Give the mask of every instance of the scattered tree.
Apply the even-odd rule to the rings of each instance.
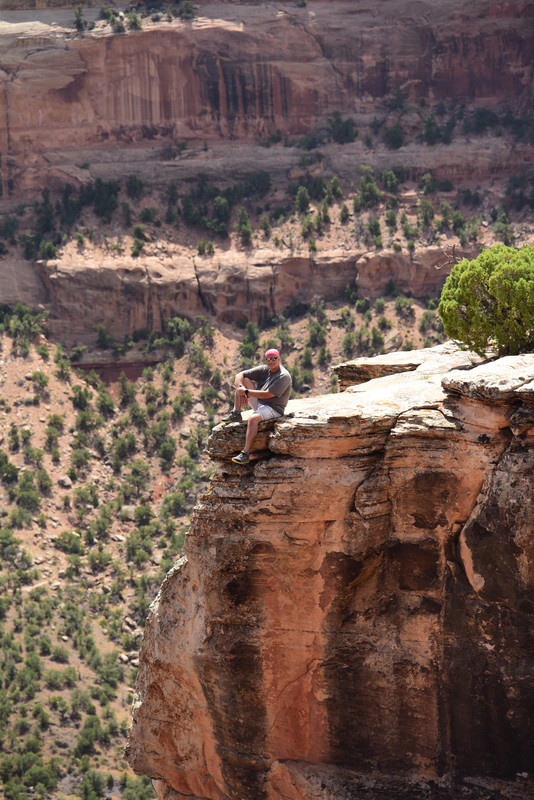
[[[404,145],[404,132],[400,123],[396,123],[384,130],[383,137],[384,142],[389,149],[398,149]]]
[[[83,10],[81,5],[77,5],[75,8],[75,20],[74,20],[76,31],[80,32],[84,30],[86,25],[83,19]]]
[[[447,335],[460,343],[463,348],[472,350],[483,357],[488,349],[494,349],[498,355],[515,354],[534,351],[534,247],[525,246],[519,250],[503,245],[497,245],[485,250],[473,262],[464,259],[454,266],[444,285],[438,310]]]
[[[297,210],[301,213],[305,213],[308,208],[310,201],[310,196],[308,191],[305,186],[300,186],[297,191],[296,198],[296,206]]]

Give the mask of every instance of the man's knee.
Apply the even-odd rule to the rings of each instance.
[[[248,426],[251,427],[257,426],[262,420],[261,416],[258,412],[254,412],[256,413],[251,414],[248,421]]]
[[[255,387],[253,382],[250,378],[246,377],[244,377],[243,382],[243,386],[244,386],[249,389],[254,389]]]

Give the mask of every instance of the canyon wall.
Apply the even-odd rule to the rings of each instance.
[[[114,34],[95,9],[84,8],[86,19],[97,23],[92,31],[76,34],[72,9],[5,12],[0,23],[0,212],[13,212],[21,205],[35,200],[44,184],[59,192],[67,181],[79,186],[97,178],[121,180],[133,172],[155,191],[174,180],[183,196],[201,172],[219,185],[260,167],[268,171],[273,181],[273,202],[286,202],[285,185],[303,173],[302,148],[287,145],[311,130],[325,143],[328,120],[335,110],[354,117],[361,133],[352,144],[326,144],[315,167],[327,178],[338,174],[346,192],[357,190],[361,163],[371,163],[378,173],[401,163],[411,181],[426,173],[474,187],[483,180],[482,213],[488,226],[492,204],[499,206],[503,181],[531,167],[534,145],[526,139],[511,146],[509,136],[472,137],[430,147],[416,138],[429,107],[439,101],[470,104],[520,114],[531,109],[533,100],[534,8],[528,1],[486,2],[386,0],[378,5],[353,0],[311,1],[301,9],[296,3],[208,2],[195,4],[199,16],[190,22],[143,19],[143,30]],[[390,251],[367,253],[348,248],[310,256],[306,247],[260,248],[256,254],[226,251],[212,259],[197,257],[162,239],[145,246],[138,260],[106,246],[121,235],[121,225],[113,220],[99,248],[62,246],[60,259],[29,266],[16,250],[1,258],[0,295],[2,302],[46,306],[51,312],[50,331],[67,344],[90,342],[99,321],[118,339],[138,328],[158,328],[171,314],[207,314],[219,323],[249,319],[261,322],[287,310],[292,300],[308,303],[314,296],[337,297],[347,283],[357,283],[361,296],[376,297],[390,280],[417,295],[435,292],[447,274],[433,269],[445,261],[438,249],[424,247],[411,256]],[[410,136],[400,151],[389,150],[377,135],[371,149],[363,140],[375,115],[387,126],[399,117],[392,105],[399,87],[407,103],[401,122]],[[269,138],[276,133],[281,140],[268,148]],[[27,213],[18,231],[31,224]]]
[[[161,250],[150,257],[133,258],[125,256],[110,258],[101,266],[79,254],[57,261],[37,262],[33,284],[29,280],[29,267],[24,273],[14,265],[12,269],[5,267],[0,280],[0,293],[5,303],[20,301],[22,288],[28,297],[45,305],[52,312],[48,326],[53,336],[68,344],[94,342],[97,323],[105,324],[109,333],[118,339],[138,329],[163,330],[166,320],[177,314],[193,317],[199,314],[207,315],[218,324],[254,321],[262,323],[287,312],[295,303],[309,305],[316,296],[327,300],[339,298],[347,285],[356,286],[361,296],[373,298],[381,294],[391,279],[403,291],[410,291],[417,296],[436,293],[451,268],[435,269],[444,263],[443,251],[435,246],[412,256],[388,250],[380,254],[357,251],[335,250],[327,254],[283,256],[275,249],[259,249],[250,254],[232,251],[213,257],[176,255]],[[475,252],[464,250],[465,255]]]
[[[63,12],[63,24],[0,22],[0,171],[3,194],[20,195],[38,185],[44,171],[60,174],[62,170],[81,180],[88,178],[79,164],[100,160],[96,152],[105,152],[104,162],[121,164],[130,148],[143,146],[145,161],[158,143],[181,140],[214,141],[254,141],[276,133],[297,136],[324,122],[333,111],[361,116],[368,124],[377,111],[376,102],[390,96],[401,86],[407,100],[418,105],[442,100],[527,111],[533,102],[532,65],[534,54],[533,4],[526,0],[511,0],[505,4],[478,0],[467,5],[461,0],[446,0],[442,3],[389,0],[377,4],[338,0],[331,2],[310,2],[302,9],[294,3],[198,3],[199,17],[191,22],[143,22],[143,30],[113,35],[109,26],[78,36]]]
[[[172,568],[151,608],[145,629],[127,756],[135,772],[153,777],[160,800],[302,800],[495,799],[532,797],[533,730],[534,539],[534,355],[480,363],[448,344],[417,354],[399,354],[398,373],[381,376],[336,395],[291,401],[286,417],[262,426],[249,467],[237,467],[228,459],[242,447],[244,425],[215,427],[207,450],[218,464],[209,489],[196,506],[185,547],[186,556]]]

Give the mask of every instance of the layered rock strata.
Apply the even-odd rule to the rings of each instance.
[[[398,86],[415,108],[441,100],[496,108],[502,105],[519,113],[533,107],[531,68],[534,50],[531,1],[511,0],[505,4],[478,0],[467,5],[461,0],[446,0],[440,3],[387,0],[378,6],[350,0],[311,2],[303,9],[292,3],[200,3],[196,21],[143,22],[143,30],[113,35],[109,26],[79,37],[73,29],[73,14],[60,25],[40,23],[0,23],[1,48],[0,63],[0,175],[4,194],[19,194],[34,187],[45,167],[59,177],[63,167],[82,180],[85,162],[96,163],[99,150],[105,152],[106,175],[126,159],[128,147],[146,147],[136,166],[153,159],[154,143],[181,139],[207,141],[266,138],[277,131],[292,136],[305,134],[335,110],[359,116],[368,124],[377,111],[375,101],[393,97]],[[479,173],[488,176],[519,154],[501,151],[496,142],[493,156],[481,156]],[[433,149],[430,160],[439,172],[439,149]],[[473,160],[464,157],[462,169],[469,170]]]
[[[441,100],[446,111],[440,125],[454,112],[449,102],[510,111],[518,118],[532,107],[531,65],[534,48],[531,2],[512,0],[504,4],[450,0],[441,3],[388,0],[379,6],[346,0],[311,1],[301,9],[296,3],[199,2],[195,21],[143,21],[143,30],[116,34],[98,18],[98,10],[84,9],[85,19],[98,22],[93,31],[75,34],[73,10],[27,13],[6,13],[0,23],[0,211],[13,212],[22,201],[33,202],[44,184],[60,192],[68,181],[77,186],[99,178],[122,181],[133,172],[148,186],[160,188],[174,181],[183,197],[201,172],[220,185],[261,167],[270,173],[275,188],[303,174],[302,149],[296,145],[302,134],[315,134],[322,145],[316,166],[326,178],[336,174],[347,191],[358,186],[360,164],[371,163],[377,174],[401,164],[412,181],[428,171],[459,186],[521,174],[532,161],[533,145],[527,137],[511,146],[509,136],[464,136],[458,124],[452,144],[429,147],[418,139],[427,110]],[[417,295],[433,292],[446,275],[433,269],[445,260],[434,248],[408,256],[391,250],[369,253],[349,248],[310,259],[306,244],[300,252],[288,246],[256,253],[217,252],[213,259],[185,256],[166,241],[147,243],[139,260],[111,249],[63,250],[61,260],[31,267],[10,254],[1,261],[0,294],[3,303],[43,304],[51,310],[50,332],[67,344],[93,341],[97,322],[119,339],[139,328],[160,328],[165,319],[175,313],[212,315],[218,322],[261,321],[286,311],[292,298],[307,303],[316,294],[329,297],[354,280],[363,296],[374,297],[390,280]],[[335,111],[354,118],[361,134],[350,145],[331,142],[328,120]],[[386,148],[381,132],[400,118],[408,138],[399,152]],[[364,136],[375,117],[382,128],[369,149]],[[501,199],[485,197],[484,215]],[[405,101],[402,112],[397,108],[399,88]]]
[[[411,351],[395,352],[386,353],[382,355],[343,362],[334,366],[332,371],[337,375],[339,388],[342,393],[349,387],[365,383],[374,379],[411,371],[418,369],[426,375],[436,372],[443,373],[443,363],[454,361],[456,367],[473,365],[473,359],[481,360],[471,353],[458,351],[457,346],[452,342],[448,341],[443,344],[434,347]]]
[[[72,260],[37,262],[33,285],[29,291],[29,280],[21,287],[20,270],[6,268],[0,279],[0,293],[4,302],[39,298],[51,312],[49,327],[54,335],[67,342],[93,341],[97,323],[104,323],[111,334],[119,339],[137,329],[162,330],[167,319],[177,314],[193,317],[198,314],[208,315],[219,324],[251,321],[262,322],[283,314],[296,305],[308,305],[319,295],[327,300],[339,298],[347,285],[357,288],[361,296],[373,298],[382,293],[390,280],[403,291],[410,291],[416,296],[436,293],[451,268],[437,269],[445,260],[442,249],[433,247],[412,257],[391,251],[380,254],[340,249],[313,258],[308,255],[282,255],[275,249],[266,247],[249,254],[229,251],[210,258],[161,252],[137,259],[126,256],[112,258],[98,267],[89,257],[74,255]]]
[[[168,574],[151,608],[144,635],[127,757],[136,772],[153,777],[160,799],[245,800],[348,800],[352,798],[482,798],[527,797],[533,788],[529,777],[533,756],[534,517],[534,355],[476,364],[465,355],[441,348],[410,372],[376,378],[339,394],[291,402],[287,416],[266,426],[257,442],[259,460],[241,468],[226,459],[242,446],[244,425],[216,427],[208,447],[218,465],[208,491],[198,502],[186,540],[186,555]]]

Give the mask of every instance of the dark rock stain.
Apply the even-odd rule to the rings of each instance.
[[[219,624],[215,633],[206,640],[203,653],[197,657],[197,669],[206,698],[215,733],[217,750],[221,760],[227,795],[232,800],[251,798],[262,800],[266,797],[263,785],[268,762],[264,754],[267,724],[265,707],[261,700],[263,689],[263,656],[257,633],[261,625],[261,607],[257,600],[257,558],[270,553],[270,543],[255,545],[256,553],[233,540],[221,544],[218,556],[221,566],[220,585],[224,586],[219,598]]]
[[[400,543],[393,546],[389,551],[389,560],[392,574],[397,576],[399,588],[404,591],[420,591],[427,590],[436,585],[439,577],[439,550],[437,544],[432,542],[428,542],[424,545],[420,544]]]

